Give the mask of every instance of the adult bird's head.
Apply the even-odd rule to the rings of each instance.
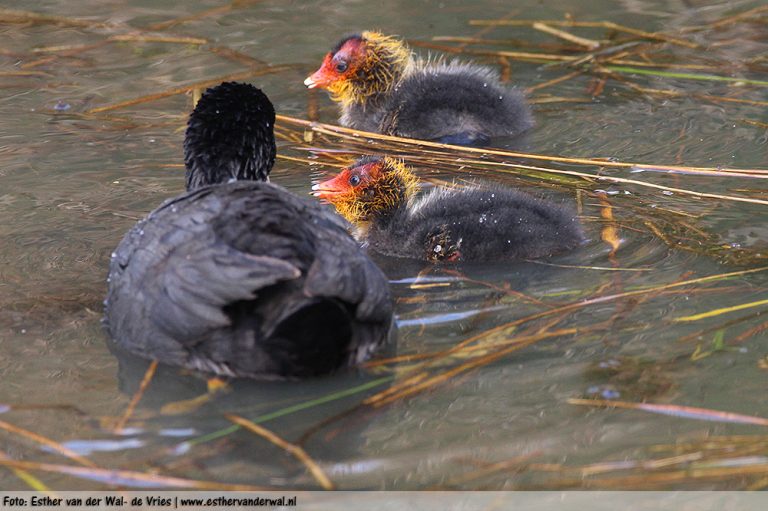
[[[230,82],[225,82],[207,90],[198,102],[189,118],[184,143],[187,191],[211,184],[225,183],[231,180],[247,180],[266,181],[275,161],[276,151],[274,133],[275,111],[268,97],[259,89],[249,84]]]

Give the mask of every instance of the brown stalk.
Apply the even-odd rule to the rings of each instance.
[[[57,57],[55,56],[48,56],[40,58],[35,60],[27,62],[19,66],[19,68],[25,70],[44,65],[51,63],[55,61]]]
[[[5,77],[50,77],[52,74],[40,71],[35,71],[19,70],[17,71],[0,71],[0,76]]]
[[[742,122],[763,128],[768,128],[768,123],[766,123],[754,120],[748,119],[742,119]]]
[[[275,66],[264,69],[250,70],[231,74],[194,83],[189,85],[173,88],[165,91],[136,98],[91,109],[85,113],[92,114],[115,110],[172,96],[186,93],[196,88],[201,88],[213,86],[225,81],[243,80],[257,76],[285,71],[293,66]]]
[[[380,407],[390,403],[413,395],[429,389],[467,371],[487,365],[513,352],[548,338],[579,333],[582,329],[576,328],[567,328],[530,336],[520,337],[514,340],[515,344],[483,356],[478,357],[431,377],[416,384],[404,388],[400,385],[396,386],[399,392],[384,396],[377,394],[366,399],[362,403],[376,407]]]
[[[698,27],[683,28],[682,32],[691,32],[717,28],[738,22],[748,18],[754,18],[755,16],[764,12],[768,12],[768,6],[760,6],[717,21],[709,24]]]
[[[433,363],[444,359],[459,352],[466,353],[479,350],[487,351],[488,347],[478,343],[496,334],[511,328],[492,328],[462,341],[449,349],[437,352],[410,356],[409,355],[401,356],[429,360],[413,367],[407,368],[406,372],[411,373],[420,370],[429,368]],[[398,393],[404,388],[423,383],[429,374],[425,371],[403,380],[371,397],[372,401],[378,401]],[[555,325],[562,320],[562,316],[555,318],[542,328],[538,328],[534,334],[527,334],[502,342],[496,343],[496,346],[507,346],[518,343],[520,339],[535,336],[546,338],[551,337],[550,332],[544,331],[548,328]],[[370,363],[377,365],[399,361],[402,357],[396,357]],[[477,346],[468,346],[474,342],[478,342]]]
[[[336,489],[334,485],[315,461],[308,455],[304,449],[297,445],[291,444],[265,428],[245,418],[232,414],[224,414],[227,419],[256,434],[264,438],[275,445],[283,449],[303,463],[316,480],[321,487],[326,490],[331,490]]]
[[[653,413],[661,413],[661,409],[668,412],[676,411],[680,413],[699,413],[703,416],[707,416],[712,420],[717,420],[764,426],[768,426],[768,419],[722,411],[685,406],[675,405],[660,405],[652,403],[639,403],[619,401],[591,399],[570,398],[566,401],[570,404],[604,408],[618,408],[642,411]],[[676,416],[670,413],[669,416]]]
[[[473,283],[493,290],[503,294],[517,298],[523,301],[547,308],[553,308],[553,306],[536,298],[514,290],[510,287],[508,282],[505,282],[500,285],[480,280],[470,278],[460,272],[452,271],[448,270],[446,273],[457,277],[463,282]],[[450,285],[450,283],[440,283],[440,285]],[[412,285],[410,289],[415,289],[414,285]]]
[[[110,24],[60,16],[50,15],[27,11],[1,8],[0,11],[0,23],[29,23],[52,24],[75,27],[96,28],[102,28],[111,26]]]
[[[411,371],[427,368],[431,361],[449,356],[471,344],[495,334],[534,320],[552,315],[561,314],[596,304],[609,302],[624,298],[654,293],[689,285],[700,284],[768,270],[768,266],[751,269],[686,280],[649,288],[625,292],[588,299],[540,312],[499,325],[467,339],[446,350],[431,355],[427,361],[411,369]],[[421,373],[391,387],[375,396],[371,396],[368,400],[375,401],[398,391],[403,387],[422,382],[428,373]],[[401,357],[373,361],[371,365],[381,365],[385,363],[404,361]],[[416,355],[404,355],[405,360],[410,360],[428,358],[422,354]]]
[[[541,96],[530,99],[528,103],[535,105],[541,105],[555,103],[591,103],[593,100],[586,98],[579,98],[571,97],[553,96],[547,95],[545,96]]]
[[[698,64],[676,63],[663,63],[647,60],[645,61],[629,60],[617,56],[616,58],[607,59],[602,62],[617,65],[621,65],[637,67],[644,67],[664,69],[670,69],[703,70],[710,71],[723,69],[721,66]]]
[[[213,53],[232,61],[254,68],[258,68],[268,66],[268,63],[227,47],[217,46],[207,48]]]
[[[701,336],[709,334],[736,325],[759,318],[761,311],[760,311],[742,316],[723,322],[721,322],[703,329],[691,333],[677,339],[677,343],[684,343],[692,341],[699,341]],[[730,290],[731,292],[738,291],[747,291],[739,288],[734,289]]]
[[[419,46],[438,50],[449,53],[468,54],[517,60],[525,62],[555,62],[548,66],[553,67],[565,65],[576,67],[596,61],[618,65],[667,69],[705,70],[710,71],[721,69],[721,66],[715,65],[680,63],[655,62],[648,58],[642,61],[626,59],[634,53],[628,51],[624,51],[623,48],[630,48],[634,51],[639,50],[636,43],[626,43],[599,49],[595,48],[591,52],[574,55],[555,54],[551,53],[511,52],[507,50],[467,49],[462,45],[456,46],[437,45],[433,43],[421,42],[414,42],[414,46]],[[561,48],[561,50],[573,52],[578,50],[572,48]]]
[[[698,278],[648,288],[597,297],[573,303],[553,309],[533,314],[498,326],[464,341],[446,352],[452,352],[466,345],[490,334],[502,331],[539,318],[580,309],[590,305],[609,302],[633,296],[639,296],[684,286],[721,280],[727,278],[760,272],[768,270],[768,266]]]
[[[551,80],[533,86],[526,89],[526,93],[529,94],[533,92],[571,79],[583,74],[583,71],[575,71]]]
[[[586,48],[590,50],[594,50],[600,47],[601,43],[598,41],[577,36],[568,32],[557,29],[544,23],[536,22],[531,25],[533,29],[541,31],[575,44]]]
[[[481,27],[474,35],[475,38],[481,38],[495,30],[496,27],[487,26],[485,27]],[[499,19],[510,19],[517,16],[519,13],[519,9],[515,8],[508,12],[503,16]],[[460,44],[459,47],[465,47],[467,44]]]
[[[12,433],[26,438],[45,446],[62,455],[84,466],[94,468],[98,466],[93,462],[68,448],[53,440],[28,430],[1,420],[0,421],[0,428]]]
[[[31,404],[27,403],[21,404],[16,404],[2,403],[6,406],[15,411],[24,410],[58,410],[72,412],[80,416],[86,416],[86,413],[74,405],[66,404]]]
[[[114,41],[137,42],[168,43],[182,44],[201,45],[208,43],[207,39],[193,37],[156,35],[146,34],[123,34],[121,35],[115,35],[110,37],[109,40]]]
[[[468,24],[476,26],[532,26],[537,23],[555,26],[566,27],[604,28],[638,36],[645,39],[658,40],[690,48],[699,48],[699,45],[694,42],[666,35],[662,33],[654,32],[648,32],[607,21],[584,22],[565,20],[470,20]]]
[[[500,79],[501,83],[509,83],[511,79],[512,73],[512,67],[510,64],[508,59],[504,57],[499,57],[498,62],[499,67],[500,66],[501,70],[500,75]]]
[[[531,459],[541,454],[539,451],[517,456],[507,460],[488,464],[479,469],[468,472],[448,480],[444,485],[450,487],[454,487],[502,472],[510,471],[515,469],[518,471],[523,470],[528,464]]]
[[[768,320],[751,328],[737,336],[729,341],[729,344],[733,344],[742,342],[747,339],[752,337],[768,329]],[[759,315],[759,312],[754,315]]]
[[[74,45],[58,45],[34,48],[30,51],[33,53],[59,53],[63,56],[73,56],[80,53],[105,46],[111,42],[108,40],[101,41],[97,43]]]
[[[566,45],[549,43],[539,44],[532,43],[521,39],[489,39],[478,37],[444,36],[435,36],[430,39],[436,42],[460,43],[458,47],[462,48],[469,44],[484,45],[512,46],[525,47],[531,47],[559,51],[578,51],[582,48]],[[411,45],[418,46],[421,41],[408,41]]]
[[[667,458],[647,461],[642,463],[642,467],[647,469],[654,470],[671,466],[689,463],[693,461],[700,461],[704,456],[704,454],[700,452],[683,454]]]
[[[125,425],[132,415],[136,407],[143,396],[153,377],[158,366],[157,360],[153,360],[148,367],[138,389],[132,398],[123,414],[114,427],[114,433],[119,434],[121,433]]]
[[[433,353],[414,353],[412,354],[405,354],[392,357],[383,358],[371,360],[362,364],[365,368],[378,367],[384,365],[388,365],[405,362],[410,362],[419,360],[435,358]]]
[[[767,488],[768,486],[768,477],[765,477],[749,485],[745,488],[748,491],[754,491],[763,490]]]
[[[10,467],[10,469],[15,475],[29,486],[33,490],[43,492],[49,495],[54,496],[54,495],[46,485],[28,471],[22,469]],[[11,458],[7,454],[0,450],[0,460],[10,460]]]
[[[374,404],[400,392],[402,389],[412,385],[415,385],[425,380],[429,375],[429,373],[425,371],[408,377],[405,379],[400,381],[395,385],[376,394],[371,396],[362,402],[363,405]],[[413,372],[419,368],[428,365],[426,364],[420,364],[418,367],[410,368],[406,371],[409,373]]]
[[[454,46],[441,45],[427,42],[412,42],[414,46],[424,47],[450,53],[465,54],[496,57],[504,57],[516,60],[535,62],[572,62],[582,57],[570,56],[546,53],[520,52],[504,50],[493,50],[471,49],[462,48]]]
[[[28,470],[49,472],[74,476],[85,479],[94,480],[112,486],[123,486],[129,483],[133,485],[144,485],[149,488],[184,488],[229,491],[268,491],[274,488],[196,480],[133,471],[78,467],[68,465],[41,463],[29,461],[7,460],[0,459],[0,466],[5,466]]]
[[[615,259],[615,255],[620,246],[620,239],[617,228],[614,222],[613,212],[613,208],[610,202],[607,198],[606,194],[602,193],[599,196],[601,208],[600,210],[602,218],[606,221],[601,231],[601,239],[612,248],[607,256],[615,268],[619,266]]]
[[[723,449],[730,453],[740,444],[757,445],[765,445],[768,441],[768,436],[764,435],[726,435],[710,436],[706,434],[698,441],[681,441],[674,444],[662,444],[654,445],[649,448],[649,452],[666,452],[670,451],[679,452],[687,452],[692,451]]]
[[[628,488],[638,489],[668,485],[673,483],[690,482],[701,480],[721,480],[727,477],[741,477],[751,475],[761,475],[768,474],[768,464],[739,467],[728,467],[712,469],[694,469],[690,467],[683,470],[653,474],[645,474],[599,479],[588,479],[583,481],[586,487],[611,488],[623,489]]]
[[[689,93],[671,90],[658,89],[642,87],[626,80],[624,83],[633,89],[639,92],[647,94],[674,97],[692,97],[718,103],[721,102],[726,102],[759,106],[768,106],[768,101],[751,100],[738,98],[734,98],[719,96],[714,96],[706,94]]]
[[[171,27],[191,21],[193,21],[230,12],[235,9],[256,3],[259,0],[236,0],[223,6],[212,8],[193,14],[153,24],[147,27],[148,30],[164,30]]]
[[[700,172],[720,176],[727,176],[735,172],[741,175],[754,174],[768,176],[768,169],[723,169],[712,167],[694,167],[648,164],[612,161],[607,159],[587,158],[574,158],[499,150],[499,149],[458,146],[362,131],[329,124],[314,122],[283,115],[276,115],[279,121],[306,127],[320,133],[355,140],[359,142],[371,139],[392,142],[404,145],[446,150],[458,153],[465,153],[501,156],[511,158],[522,158],[565,163],[582,164],[609,167],[686,172]],[[606,176],[597,176],[587,175],[592,178],[606,179]],[[483,161],[484,164],[493,164],[493,162]]]
[[[299,163],[306,164],[310,162],[303,158],[292,157],[282,154],[277,154],[277,158],[282,160],[291,161]],[[342,168],[347,165],[341,164],[325,163],[322,165],[331,167]]]
[[[586,270],[605,271],[612,272],[616,271],[623,272],[646,272],[653,271],[653,268],[630,268],[614,267],[592,266],[573,265],[552,263],[543,261],[531,260],[530,263],[548,266],[563,268],[581,269]]]

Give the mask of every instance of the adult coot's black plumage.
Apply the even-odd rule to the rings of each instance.
[[[447,62],[432,62],[415,59],[406,45],[398,39],[375,32],[366,31],[343,39],[326,55],[320,68],[304,81],[306,86],[325,88],[341,106],[340,124],[348,127],[387,134],[456,144],[473,145],[487,144],[492,136],[515,136],[533,126],[531,112],[521,92],[516,89],[504,87],[491,69],[459,61]]]
[[[436,188],[421,198],[416,198],[418,186],[416,177],[403,163],[392,158],[366,157],[347,168],[335,177],[312,187],[315,194],[333,204],[339,212],[358,227],[358,236],[373,250],[387,255],[417,259],[433,262],[446,261],[481,261],[527,259],[546,257],[575,248],[583,239],[581,228],[573,214],[561,206],[499,185],[475,186],[467,188]]]
[[[268,98],[254,86],[226,82],[206,92],[191,115],[184,143],[188,193],[164,203],[127,233],[111,259],[105,321],[110,334],[119,346],[142,356],[171,364],[224,375],[266,378],[294,378],[324,374],[365,359],[386,340],[393,314],[387,279],[359,248],[344,220],[311,201],[296,196],[277,186],[252,180],[265,180],[275,160],[274,110]]]

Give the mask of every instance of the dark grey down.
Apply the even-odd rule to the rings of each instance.
[[[523,95],[518,89],[501,85],[495,73],[487,68],[459,62],[451,62],[420,67],[406,76],[392,92],[372,98],[365,104],[352,104],[342,115],[341,124],[359,129],[419,139],[466,145],[486,144],[493,137],[518,135],[533,126],[533,118]]]
[[[574,214],[566,207],[511,189],[493,185],[454,189],[444,188],[433,190],[410,207],[401,206],[387,216],[377,217],[372,223],[365,238],[371,249],[384,254],[433,261],[449,260],[478,261],[533,259],[547,257],[573,249],[583,241],[582,230]]]

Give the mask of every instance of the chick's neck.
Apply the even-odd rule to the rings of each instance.
[[[397,86],[410,70],[413,64],[412,56],[409,48],[400,40],[374,32],[364,32],[363,35],[367,49],[363,62],[357,73],[358,78],[353,81],[349,90],[343,92],[339,90],[336,95],[345,104],[378,103]]]

